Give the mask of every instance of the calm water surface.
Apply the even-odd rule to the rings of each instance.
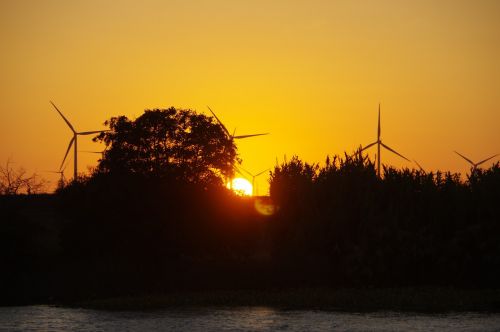
[[[75,309],[46,306],[27,306],[23,307],[0,307],[0,331],[194,331],[316,331],[483,331],[500,331],[500,314],[459,313],[455,314],[431,315],[388,312],[374,313],[346,313],[326,311],[286,310],[278,310],[262,307],[236,308],[171,309],[148,311],[105,311],[85,309]]]

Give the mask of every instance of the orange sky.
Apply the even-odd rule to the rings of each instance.
[[[378,101],[382,106],[382,137],[385,143],[430,170],[440,169],[465,172],[469,167],[451,151],[456,149],[476,161],[500,152],[500,1],[383,1],[305,1],[164,0],[152,1],[1,1],[0,5],[0,163],[10,157],[20,166],[39,173],[55,183],[57,176],[41,171],[58,169],[71,135],[69,130],[51,107],[48,100],[53,100],[79,131],[101,129],[105,119],[115,115],[139,116],[145,108],[176,106],[206,112],[209,104],[230,130],[236,126],[238,134],[270,131],[272,135],[240,141],[239,151],[247,170],[258,172],[275,164],[275,158],[297,154],[307,161],[324,161],[326,154],[342,153],[375,140]],[[79,170],[96,164],[97,155],[79,153]],[[385,151],[382,161],[397,166],[412,166]],[[88,138],[79,139],[80,150],[101,150]],[[266,178],[259,180],[259,194],[267,191]],[[66,170],[69,177],[72,171],[71,163]]]

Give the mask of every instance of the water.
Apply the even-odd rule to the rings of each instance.
[[[26,306],[24,307],[0,307],[0,331],[194,331],[208,332],[213,331],[500,331],[500,314],[464,313],[433,315],[388,312],[376,313],[348,313],[324,311],[290,310],[278,310],[264,307],[226,308],[171,309],[148,311],[107,311],[53,307],[49,306]]]

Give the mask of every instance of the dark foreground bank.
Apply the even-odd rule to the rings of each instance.
[[[360,159],[331,163],[322,171],[295,158],[289,163],[276,167],[271,180],[271,209],[262,209],[263,202],[256,198],[237,197],[219,184],[202,186],[167,176],[160,177],[124,173],[96,174],[71,183],[53,195],[0,196],[0,303],[4,305],[43,303],[65,304],[98,303],[104,299],[121,299],[116,304],[151,302],[163,305],[172,304],[271,305],[336,308],[350,310],[498,310],[498,292],[486,289],[500,289],[500,163],[485,171],[476,170],[465,183],[456,175],[429,174],[413,170],[387,170],[383,179],[377,178],[370,160]],[[241,291],[255,288],[258,292]]]
[[[97,299],[63,304],[71,306],[109,310],[135,310],[156,309],[172,307],[197,307],[218,306],[222,307],[263,306],[284,309],[316,309],[357,312],[376,311],[398,311],[435,313],[448,312],[500,312],[500,290],[466,290],[435,288],[399,288],[397,289],[310,289],[276,290],[267,291],[259,290],[206,291],[174,293],[162,295],[151,295]]]

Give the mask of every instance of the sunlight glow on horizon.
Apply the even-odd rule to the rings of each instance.
[[[247,180],[243,178],[238,177],[231,180],[231,183],[227,183],[227,188],[232,190],[232,191],[241,196],[251,196],[253,195],[253,191],[252,184]]]

